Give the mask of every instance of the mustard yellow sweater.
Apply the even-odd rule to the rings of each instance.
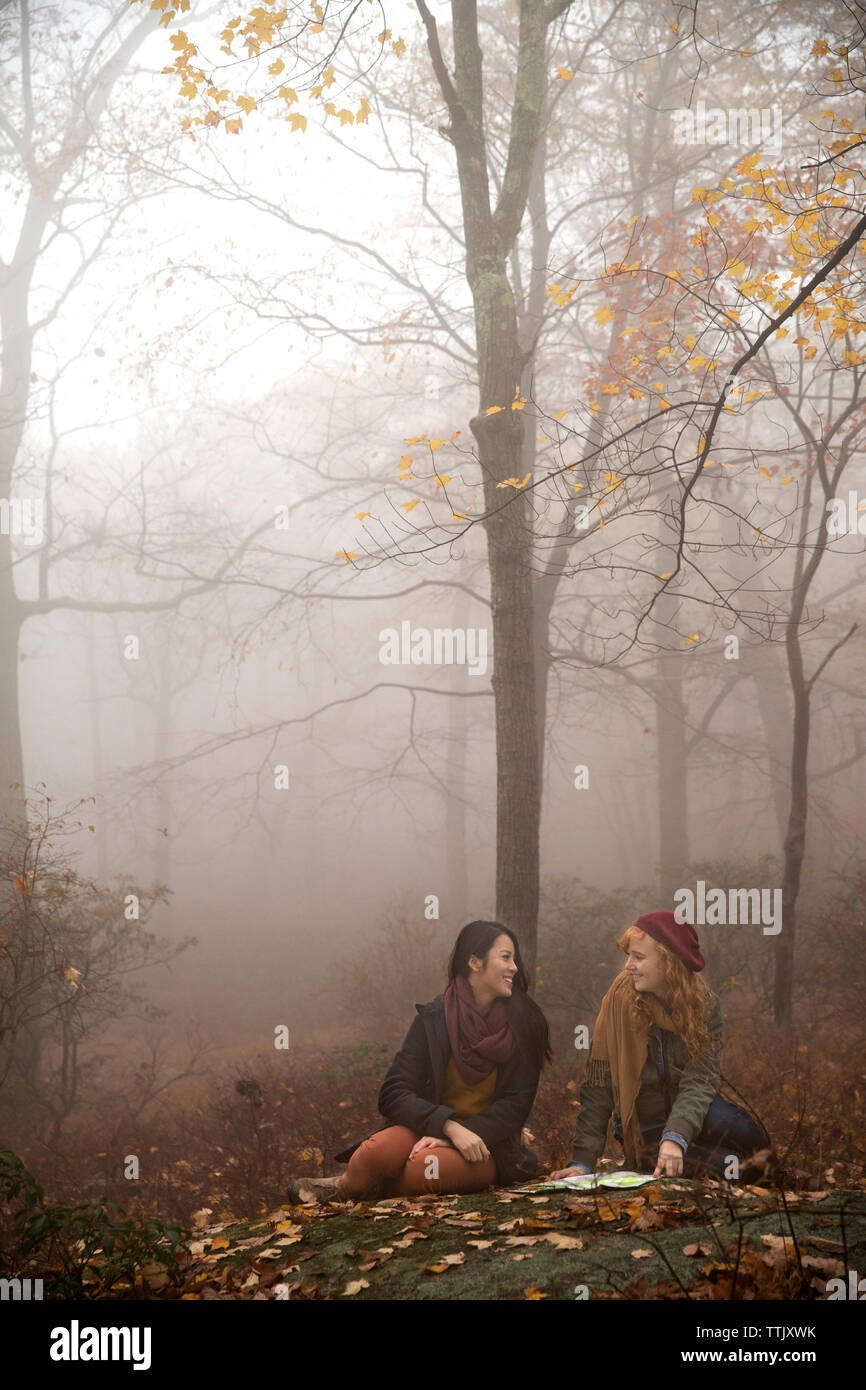
[[[497,1079],[497,1069],[494,1067],[490,1075],[479,1083],[473,1086],[464,1081],[452,1055],[447,1066],[444,1091],[442,1097],[442,1104],[451,1108],[456,1112],[458,1119],[465,1119],[485,1111],[492,1101]]]

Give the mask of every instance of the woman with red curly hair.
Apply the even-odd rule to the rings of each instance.
[[[616,943],[626,956],[625,966],[606,993],[597,1019],[585,1081],[582,1086],[573,1152],[569,1166],[554,1173],[554,1177],[593,1171],[606,1139],[608,1123],[613,1115],[614,1136],[623,1144],[627,1169],[653,1172],[653,1176],[704,1175],[733,1178],[747,1155],[770,1144],[765,1131],[742,1109],[718,1095],[722,1040],[721,1005],[700,974],[705,965],[693,925],[678,922],[673,912],[658,911],[640,916]]]

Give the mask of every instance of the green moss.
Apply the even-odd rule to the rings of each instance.
[[[304,1242],[286,1251],[285,1282],[302,1281],[304,1292],[317,1298],[344,1298],[347,1283],[365,1279],[368,1286],[348,1297],[364,1300],[525,1300],[529,1289],[538,1289],[549,1299],[574,1299],[576,1286],[587,1285],[590,1298],[649,1296],[676,1296],[680,1285],[694,1288],[704,1266],[719,1263],[743,1230],[743,1246],[754,1266],[767,1248],[759,1235],[789,1236],[790,1229],[774,1195],[737,1194],[727,1203],[695,1183],[681,1185],[682,1195],[664,1213],[665,1226],[645,1232],[631,1230],[623,1207],[618,1220],[607,1222],[563,1209],[554,1195],[548,1205],[535,1205],[525,1197],[503,1204],[496,1193],[468,1195],[459,1199],[428,1226],[427,1235],[366,1272],[358,1269],[364,1258],[354,1253],[392,1245],[406,1227],[413,1228],[413,1212],[401,1207],[378,1219],[366,1208],[320,1215],[304,1223]],[[866,1264],[866,1198],[860,1193],[832,1193],[815,1202],[805,1200],[791,1212],[791,1223],[804,1254],[823,1254],[827,1242],[847,1242],[849,1265]],[[558,1250],[543,1240],[532,1246],[506,1247],[500,1225],[518,1219],[544,1220],[556,1218],[551,1229],[583,1240],[583,1249]],[[478,1229],[448,1225],[447,1215],[477,1210],[484,1219]],[[232,1242],[259,1232],[261,1221],[225,1231]],[[425,1269],[460,1251],[465,1261],[436,1274]],[[698,1241],[711,1246],[712,1255],[685,1256],[682,1248]],[[481,1251],[467,1242],[479,1239],[495,1241],[495,1246]],[[292,1267],[292,1259],[310,1250],[315,1254]],[[805,1241],[815,1235],[824,1243],[812,1248]],[[763,1296],[781,1296],[780,1285]],[[639,1249],[652,1253],[636,1259],[633,1252]],[[760,1265],[761,1276],[773,1277],[765,1265]],[[239,1264],[249,1257],[249,1252],[238,1252]]]

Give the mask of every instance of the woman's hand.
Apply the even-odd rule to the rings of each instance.
[[[681,1148],[676,1142],[669,1140],[664,1140],[660,1145],[655,1169],[653,1177],[664,1176],[676,1177],[681,1175],[683,1170],[683,1152]]]
[[[411,1151],[409,1158],[414,1158],[416,1154],[424,1150],[439,1147],[454,1147],[447,1138],[439,1138],[431,1136],[424,1136],[418,1140]]]
[[[445,1133],[463,1158],[470,1162],[478,1162],[486,1160],[490,1157],[489,1151],[478,1135],[453,1120],[448,1120],[443,1127]]]
[[[564,1168],[551,1172],[550,1179],[554,1180],[568,1177],[588,1174],[590,1170],[582,1165],[572,1164]]]

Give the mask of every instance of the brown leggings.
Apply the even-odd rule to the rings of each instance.
[[[404,1126],[392,1126],[375,1134],[361,1144],[349,1160],[347,1171],[339,1180],[339,1193],[346,1199],[356,1201],[368,1195],[413,1196],[430,1193],[465,1193],[479,1191],[498,1181],[493,1157],[477,1162],[469,1162],[453,1147],[426,1148],[410,1159],[409,1154],[421,1136]],[[438,1177],[424,1175],[438,1171]],[[436,1158],[436,1165],[428,1163],[431,1158]]]

